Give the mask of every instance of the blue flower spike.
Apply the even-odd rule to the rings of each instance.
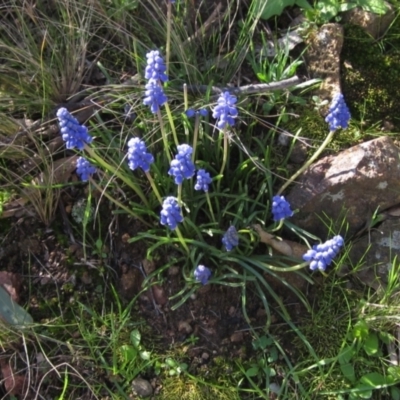
[[[193,151],[192,147],[186,144],[182,144],[177,146],[178,152],[175,157],[175,159],[171,161],[170,168],[168,174],[174,177],[175,184],[181,184],[184,179],[189,179],[193,177],[195,173],[195,166],[191,158]]]
[[[78,157],[77,162],[76,166],[77,166],[76,172],[82,181],[85,182],[89,180],[90,175],[94,174],[96,172],[96,168],[92,165],[91,166],[90,162],[83,157]]]
[[[187,109],[185,112],[186,116],[189,118],[193,118],[195,116],[196,112],[194,109]]]
[[[315,270],[325,271],[325,270],[331,263],[334,257],[336,257],[344,243],[343,239],[339,234],[331,239],[322,244],[314,245],[312,249],[308,250],[303,256],[304,261],[310,262],[310,269],[314,271]]]
[[[145,86],[146,89],[143,104],[149,106],[152,113],[155,114],[159,111],[160,107],[168,101],[167,97],[164,92],[162,87],[158,83],[156,80],[151,79]]]
[[[346,129],[348,126],[349,121],[351,117],[349,110],[346,104],[343,96],[341,93],[337,93],[333,98],[329,110],[328,114],[324,120],[329,124],[329,128],[331,132],[339,128]]]
[[[232,250],[233,248],[239,244],[239,238],[238,233],[235,227],[233,225],[228,228],[228,229],[224,235],[223,234],[222,242],[228,252]]]
[[[279,196],[277,195],[273,197],[272,208],[273,220],[275,221],[279,221],[285,218],[291,217],[294,214],[289,203],[289,201],[288,203],[284,197],[285,196]]]
[[[86,126],[79,124],[78,120],[70,114],[66,108],[59,108],[56,115],[58,119],[63,140],[66,142],[67,149],[72,149],[76,148],[83,151],[85,143],[91,143],[93,139],[89,134]]]
[[[208,188],[212,181],[210,174],[203,169],[201,169],[197,171],[197,179],[194,188],[196,191],[203,190],[204,192],[208,192]]]
[[[166,198],[163,202],[160,221],[161,225],[167,225],[172,231],[177,227],[178,223],[182,222],[183,218],[180,207],[176,198],[171,196]]]
[[[217,119],[217,127],[222,130],[228,125],[233,126],[235,123],[234,117],[235,119],[237,117],[238,113],[236,106],[237,98],[227,91],[222,93],[219,98],[216,105],[213,110],[213,118]]]
[[[166,72],[166,67],[163,59],[160,55],[159,51],[153,50],[146,54],[147,61],[147,65],[145,71],[145,78],[149,80],[159,81],[164,82],[168,81],[168,77],[165,72]]]
[[[138,168],[142,168],[144,172],[148,172],[150,169],[150,165],[154,162],[154,158],[152,154],[148,152],[145,143],[137,137],[128,140],[128,156],[127,154],[129,169],[134,170]]]
[[[197,282],[198,281],[202,283],[202,285],[203,285],[207,284],[212,274],[209,268],[208,268],[203,265],[198,265],[194,271],[194,276]]]

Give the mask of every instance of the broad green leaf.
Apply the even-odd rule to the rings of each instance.
[[[132,331],[130,335],[131,343],[137,348],[139,347],[141,339],[141,335],[139,331],[139,330],[136,329]]]
[[[285,7],[292,6],[294,5],[296,0],[272,0],[274,1],[267,0],[267,4],[265,6],[261,15],[261,18],[267,20],[272,17],[277,15],[278,16],[282,14]],[[256,0],[261,8],[263,3],[265,3],[265,0]]]
[[[381,387],[379,386],[385,385],[388,383],[386,377],[381,374],[376,372],[372,372],[361,377],[359,382],[372,388]]]
[[[389,366],[387,370],[388,375],[392,377],[395,381],[398,380],[400,380],[400,367],[398,366]]]
[[[354,393],[356,394],[358,398],[366,399],[370,399],[372,396],[373,391],[369,385],[365,385],[365,384],[360,383],[354,388],[358,390]]]
[[[341,364],[345,364],[349,363],[349,362],[354,355],[355,354],[355,350],[353,346],[345,346],[341,351],[338,357],[339,359],[339,363]]]
[[[390,386],[391,399],[394,400],[400,400],[400,389],[396,388],[398,387],[393,386],[391,388]]]
[[[364,339],[368,336],[369,330],[368,326],[364,320],[359,320],[354,326],[352,332],[353,337],[359,339]]]
[[[139,353],[141,354],[140,355],[141,359],[146,361],[150,360],[151,356],[151,352],[147,351],[143,351]]]
[[[345,12],[357,7],[357,3],[352,3],[348,2],[350,3],[343,3],[339,5],[339,12]]]
[[[307,0],[296,0],[296,5],[304,10],[312,10],[313,8],[308,2]]]
[[[246,376],[249,377],[254,377],[258,375],[259,369],[258,367],[253,367],[249,368],[246,372]]]
[[[363,344],[363,347],[366,353],[371,356],[377,354],[379,349],[379,342],[378,335],[374,332],[370,332],[368,336],[366,338]]]
[[[19,326],[23,328],[27,325],[33,324],[33,319],[30,314],[26,312],[23,308],[13,301],[7,291],[0,286],[0,324],[2,320],[7,324]]]
[[[121,355],[124,363],[127,363],[134,360],[135,359],[137,355],[137,351],[133,346],[129,345],[122,345],[120,348]]]
[[[388,9],[386,5],[385,4],[384,0],[357,0],[358,5],[362,7],[363,10],[373,13],[382,15],[386,13]]]
[[[344,363],[346,364],[341,364],[340,367],[341,370],[346,379],[350,380],[349,381],[354,383],[356,380],[355,372],[354,367],[353,365],[349,363]]]

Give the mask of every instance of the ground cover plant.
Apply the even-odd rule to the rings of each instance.
[[[383,13],[382,2],[283,2],[275,9],[270,2],[236,0],[231,2],[185,1],[80,1],[22,3],[13,0],[1,3],[0,49],[1,177],[0,205],[2,234],[0,285],[1,396],[5,398],[96,399],[121,399],[149,397],[164,399],[319,399],[400,398],[400,372],[397,358],[398,262],[394,256],[385,291],[376,292],[340,274],[352,244],[346,236],[346,220],[340,232],[330,231],[329,237],[319,239],[290,222],[295,212],[285,198],[285,191],[302,171],[325,152],[347,147],[361,140],[357,105],[347,101],[346,92],[334,94],[323,118],[314,110],[318,128],[308,136],[290,115],[300,106],[312,110],[318,102],[311,93],[321,82],[307,76],[302,52],[292,56],[288,48],[279,48],[273,59],[262,58],[256,49],[266,41],[265,28],[278,29],[296,9],[284,8],[295,4],[306,11],[308,31],[339,16],[344,9],[359,5],[376,13]],[[289,157],[298,141],[308,143],[308,159],[294,170]],[[11,298],[3,288],[14,291]]]

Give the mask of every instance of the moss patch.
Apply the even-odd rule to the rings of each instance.
[[[345,38],[342,53],[342,63],[341,67],[342,81],[342,89],[351,112],[353,118],[360,121],[364,121],[368,126],[381,121],[388,121],[394,124],[396,130],[400,129],[400,116],[397,111],[400,103],[400,95],[397,85],[400,79],[400,51],[396,50],[387,51],[384,47],[382,42],[377,42],[358,27],[353,25],[346,25],[345,30]],[[394,24],[393,29],[397,29]]]

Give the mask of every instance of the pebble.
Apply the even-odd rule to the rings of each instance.
[[[135,393],[139,396],[146,398],[146,397],[150,397],[153,393],[153,388],[149,381],[146,380],[140,377],[136,377],[132,382],[132,388]]]
[[[238,331],[240,332],[234,332],[230,337],[230,341],[233,343],[237,343],[243,341],[244,336],[243,333],[243,332]]]

